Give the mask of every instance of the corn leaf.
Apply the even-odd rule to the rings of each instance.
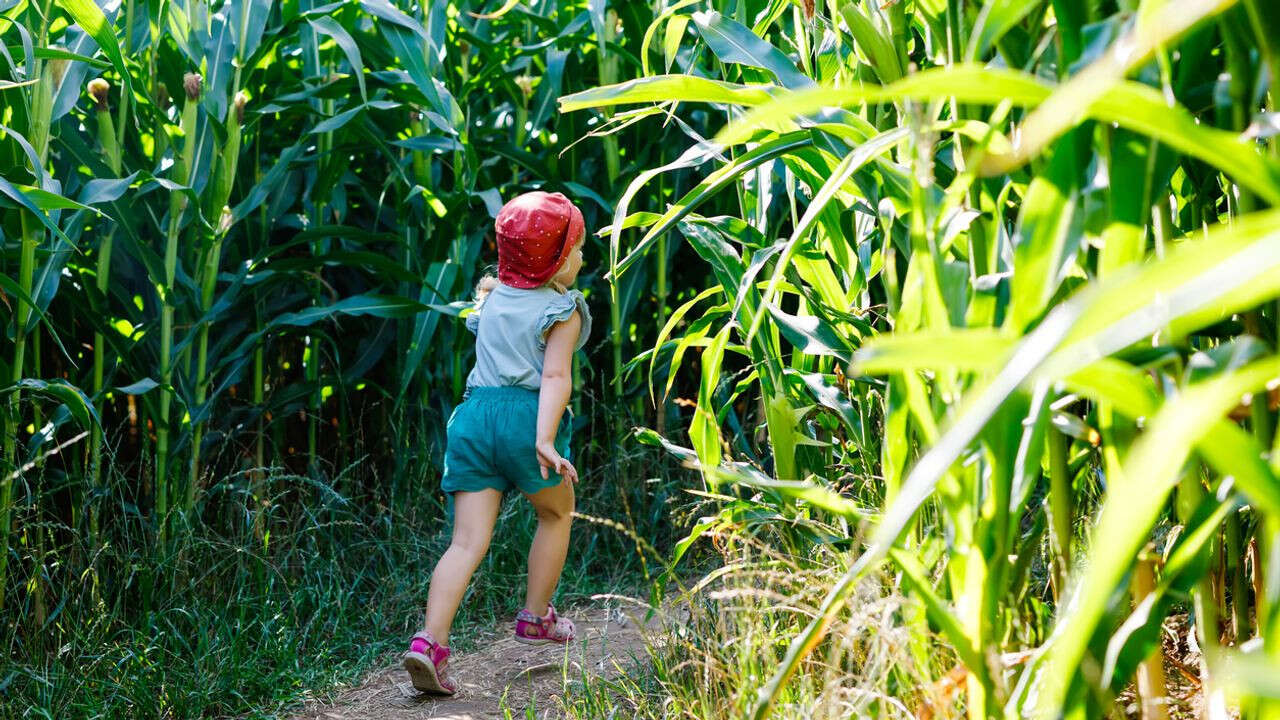
[[[740,105],[762,105],[770,100],[775,87],[768,85],[745,85],[686,75],[658,75],[596,88],[562,96],[559,100],[561,113],[591,108],[609,107],[623,104],[672,101],[718,103]]]
[[[793,89],[813,86],[813,81],[798,70],[795,65],[780,51],[743,25],[713,10],[696,12],[691,16],[699,33],[710,49],[722,62],[743,64],[766,70],[773,75],[779,85]]]

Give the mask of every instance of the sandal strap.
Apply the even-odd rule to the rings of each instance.
[[[540,625],[544,619],[523,608],[522,608],[517,612],[516,619],[518,621]]]
[[[524,608],[519,609],[516,619],[518,623],[526,623],[528,627],[525,631],[530,637],[541,637],[559,641],[570,639],[574,636],[574,626],[572,622],[559,616],[553,605],[549,603],[546,616],[538,616]]]
[[[410,650],[414,652],[418,652],[428,656],[436,667],[442,670],[451,654],[451,649],[447,646],[440,645],[429,632],[424,630],[414,634],[411,639]]]

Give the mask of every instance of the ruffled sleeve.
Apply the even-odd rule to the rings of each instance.
[[[546,334],[556,323],[568,320],[576,309],[580,313],[582,325],[577,344],[575,350],[580,349],[584,346],[591,330],[591,317],[584,297],[578,290],[568,290],[565,294],[555,296],[550,300],[544,310],[537,329],[538,347],[545,350],[546,340]]]
[[[480,319],[480,308],[478,307],[468,314],[464,320],[465,327],[474,334],[478,335],[478,331]]]

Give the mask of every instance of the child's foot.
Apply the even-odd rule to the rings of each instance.
[[[447,665],[451,650],[446,646],[439,645],[428,631],[423,631],[414,635],[411,641],[410,648],[403,656],[403,667],[408,671],[414,688],[422,692],[444,695],[453,695],[458,687],[447,674]]]
[[[575,639],[575,628],[572,621],[558,616],[553,606],[548,603],[548,614],[544,617],[539,617],[523,608],[517,613],[516,619],[515,640],[526,644],[537,645],[551,643],[565,644]]]

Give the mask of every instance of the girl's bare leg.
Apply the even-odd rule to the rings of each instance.
[[[475,492],[455,492],[454,497],[454,524],[451,544],[439,561],[432,575],[429,588],[425,625],[437,643],[447,646],[452,623],[472,575],[487,551],[501,504],[502,494],[499,490],[487,489]]]
[[[527,496],[533,505],[538,519],[538,526],[528,555],[528,584],[525,609],[539,616],[544,616],[563,569],[568,547],[575,500],[573,483],[566,481]]]

